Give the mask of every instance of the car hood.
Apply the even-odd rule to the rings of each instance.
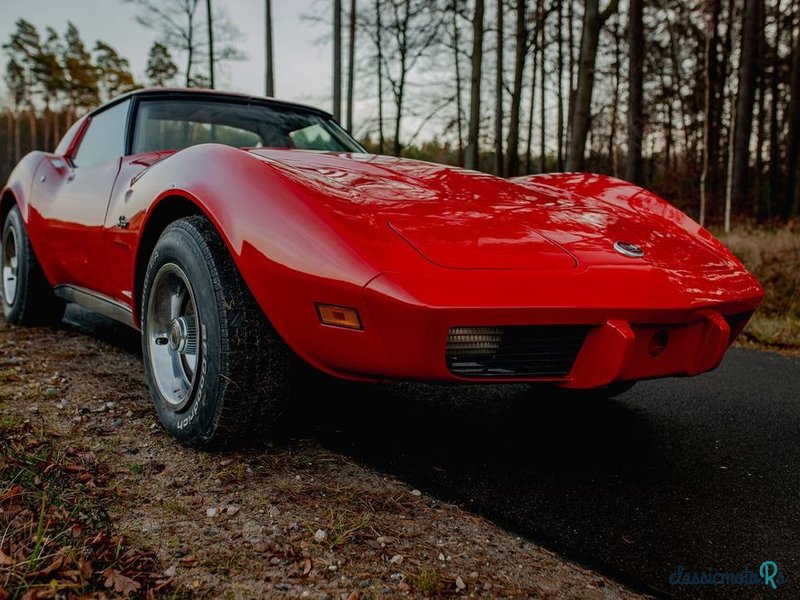
[[[680,222],[671,218],[651,196],[610,200],[528,180],[508,180],[477,172],[414,160],[361,154],[336,154],[291,150],[258,149],[250,151],[277,167],[309,196],[324,204],[351,232],[354,238],[375,244],[388,232],[394,232],[432,263],[446,268],[564,270],[586,265],[645,264],[673,270],[695,269],[720,270],[739,265],[711,239],[707,240],[686,229],[682,212]],[[615,241],[639,245],[645,253],[643,258],[630,258],[614,250]]]

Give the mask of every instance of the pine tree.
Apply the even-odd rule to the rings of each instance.
[[[13,55],[8,61],[6,65],[6,71],[4,75],[4,81],[12,99],[15,117],[19,113],[20,108],[28,95],[28,82],[25,75],[24,67],[18,63]],[[21,145],[19,120],[14,118],[14,161],[17,162],[21,159]]]
[[[21,100],[17,105],[17,112],[22,104],[27,105],[27,116],[29,121],[30,149],[38,148],[36,113],[36,107],[34,101],[36,90],[36,79],[35,68],[36,60],[41,52],[41,43],[39,34],[34,25],[23,19],[17,19],[16,28],[12,33],[9,41],[4,47],[15,61],[16,65],[13,69],[17,71],[16,75],[25,83],[18,88],[23,94]],[[19,124],[17,124],[17,135],[19,135]]]
[[[65,45],[63,50],[62,63],[65,69],[66,78],[65,87],[69,100],[70,121],[74,116],[74,110],[79,109],[86,110],[99,104],[98,72],[92,62],[92,58],[80,36],[79,32],[73,23],[69,22],[65,36]]]
[[[102,41],[97,41],[94,49],[95,55],[95,63],[97,71],[99,85],[107,100],[140,87],[135,81],[130,71],[130,66],[128,60],[120,56],[114,48]]]
[[[53,109],[57,107],[62,92],[64,79],[64,70],[59,59],[62,50],[58,34],[49,26],[46,30],[46,38],[42,45],[39,52],[34,61],[34,74],[37,85],[44,101],[44,148],[53,148],[60,136],[60,131],[58,115]]]
[[[162,87],[169,85],[178,73],[178,67],[174,62],[167,46],[159,42],[155,42],[151,47],[149,53],[145,72],[151,86]]]

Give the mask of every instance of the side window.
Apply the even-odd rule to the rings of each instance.
[[[92,117],[87,130],[82,139],[73,160],[76,167],[83,167],[95,165],[118,158],[124,154],[128,111],[130,100],[126,100]]]

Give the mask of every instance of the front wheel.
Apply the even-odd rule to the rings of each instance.
[[[194,216],[178,220],[168,226],[158,240],[147,269],[143,289],[142,318],[142,345],[146,378],[159,418],[166,429],[181,442],[194,447],[229,446],[242,444],[264,435],[275,425],[283,411],[287,395],[290,352],[256,304],[213,225],[204,217]]]

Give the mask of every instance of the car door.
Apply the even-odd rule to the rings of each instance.
[[[40,252],[45,254],[42,258],[55,285],[67,285],[109,296],[108,264],[104,247],[104,223],[110,195],[119,172],[121,161],[126,149],[127,126],[130,100],[125,100],[91,116],[76,149],[72,150],[70,156],[43,161],[34,180],[37,218],[41,219],[41,230],[45,233]]]

